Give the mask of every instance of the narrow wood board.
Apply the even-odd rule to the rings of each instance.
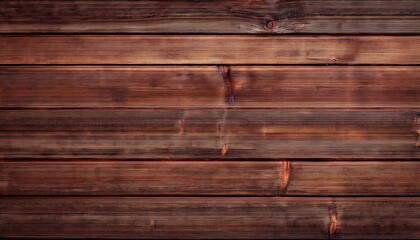
[[[395,34],[420,33],[420,25],[418,18],[420,11],[420,2],[413,0],[388,1],[384,0],[378,1],[371,0],[359,1],[322,1],[318,0],[286,1],[242,1],[238,0],[224,1],[149,1],[41,1],[7,1],[0,2],[0,32],[7,33],[43,32],[48,33],[60,32],[121,33],[247,33],[270,34],[295,33],[331,33],[335,34],[358,33],[379,33]]]
[[[0,107],[27,108],[68,108],[87,107],[91,108],[120,107],[132,108],[175,107],[191,108],[196,107],[224,107],[228,106],[252,108],[269,107],[273,108],[314,107],[318,108],[339,107],[363,108],[368,107],[420,107],[420,67],[416,66],[303,66],[230,66],[134,66],[128,67],[96,66],[0,66]]]
[[[413,64],[420,64],[419,52],[420,38],[416,36],[278,36],[238,36],[206,35],[141,35],[15,35],[1,35],[0,40],[0,64],[7,64],[393,64],[398,65]]]
[[[225,109],[137,109],[33,110],[0,110],[0,130],[2,134],[0,141],[0,155],[4,158],[137,158],[145,159],[150,158],[185,158],[189,159],[204,158],[345,158],[381,158],[388,159],[399,158],[420,159],[419,136],[419,110],[364,110],[338,109],[334,110],[304,109],[241,109],[227,108]]]
[[[279,195],[308,196],[371,196],[375,195],[398,196],[408,196],[417,195],[420,191],[420,186],[417,182],[420,177],[420,162],[414,161],[394,161],[390,162],[372,161],[360,162],[348,161],[214,161],[100,161],[10,161],[0,162],[0,195],[90,195],[125,196],[178,195],[197,196],[202,195],[235,196],[275,196]]]

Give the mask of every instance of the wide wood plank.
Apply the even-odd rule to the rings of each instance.
[[[420,185],[416,182],[420,177],[420,162],[410,161],[394,161],[390,162],[370,161],[363,162],[345,161],[238,161],[176,161],[172,162],[152,161],[58,161],[54,162],[50,161],[6,161],[0,163],[0,195],[134,195],[215,195],[224,196],[239,195],[274,196],[279,195],[310,196],[342,196],[388,195],[404,196],[417,195],[420,191]]]
[[[0,110],[0,130],[2,134],[0,141],[0,155],[6,158],[37,158],[41,157],[54,158],[58,157],[73,158],[85,157],[94,158],[195,158],[358,158],[420,158],[419,137],[419,111],[399,110],[350,110],[260,109],[242,109],[229,108],[225,109],[141,109],[53,110]]]
[[[416,36],[265,36],[236,36],[186,35],[176,36],[148,35],[144,36],[134,35],[101,35],[97,36],[85,35],[2,35],[0,39],[0,64],[7,64],[396,64],[400,65],[409,64],[420,64],[419,52],[420,38]]]
[[[135,67],[111,67],[107,66],[95,67],[78,66],[74,67],[56,67],[52,66],[44,67],[20,67],[0,66],[0,107],[7,107],[107,107],[221,107],[225,106],[226,91],[224,82],[216,66],[201,66],[187,67],[183,66],[175,67],[167,66],[151,67],[147,66]]]
[[[33,107],[37,108],[48,107],[58,108],[93,107],[144,107],[221,107],[225,106],[246,107],[355,107],[420,107],[420,67],[414,66],[324,66],[320,67],[300,66],[287,67],[277,66],[218,66],[162,66],[158,67],[146,66],[124,67],[98,66],[29,66],[0,66],[0,107]]]
[[[420,11],[420,1],[410,0],[391,1],[381,0],[347,1],[331,0],[327,1],[317,0],[271,1],[242,1],[238,0],[224,1],[220,0],[214,1],[70,1],[25,1],[5,0],[0,3],[0,32],[8,33],[35,32],[84,32],[99,33],[108,32],[133,33],[282,33],[420,33],[420,25],[418,18]]]
[[[294,238],[319,239],[328,237],[350,239],[388,239],[393,238],[416,239],[420,233],[420,198],[255,198],[127,198],[70,198],[0,198],[0,237],[23,237],[54,238],[58,237],[77,238],[105,237],[110,238],[148,238],[216,239],[287,239]]]

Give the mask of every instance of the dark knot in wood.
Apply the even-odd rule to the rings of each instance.
[[[267,20],[265,24],[265,28],[268,29],[273,29],[274,27],[274,21],[272,20]]]

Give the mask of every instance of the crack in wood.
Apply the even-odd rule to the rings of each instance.
[[[225,108],[221,119],[217,124],[218,138],[220,146],[221,146],[220,151],[221,156],[225,156],[228,152],[229,148],[229,144],[228,143],[224,143],[224,134],[226,121],[229,109]]]
[[[222,147],[221,151],[221,155],[224,156],[228,153],[229,147],[229,145],[228,144],[224,144]]]
[[[327,236],[328,234],[328,239],[329,239],[334,235],[337,233],[338,229],[337,230],[338,225],[337,216],[337,208],[335,203],[333,200],[332,206],[331,204],[328,208],[329,212],[330,223],[329,221]]]
[[[279,184],[278,195],[284,195],[286,192],[290,181],[291,165],[290,161],[287,161],[285,160],[281,162],[281,172]]]
[[[229,104],[230,106],[234,106],[236,102],[235,93],[235,88],[234,83],[231,77],[231,68],[230,66],[226,66],[220,65],[216,67],[223,80],[225,88],[226,93],[225,96],[225,102]]]

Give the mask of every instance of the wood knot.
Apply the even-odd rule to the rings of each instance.
[[[229,145],[228,144],[224,144],[221,149],[221,155],[224,156],[228,153],[229,147]]]
[[[282,161],[281,166],[281,174],[279,184],[279,195],[285,194],[288,186],[289,185],[291,169],[291,163],[288,161]]]
[[[335,234],[336,234],[338,230],[337,227],[337,212],[336,205],[333,203],[329,208],[329,214],[330,222],[328,228],[328,238],[329,238]]]
[[[338,59],[334,57],[329,60],[333,63],[338,63]]]
[[[275,24],[273,20],[267,20],[265,24],[265,28],[268,29],[273,29]]]

